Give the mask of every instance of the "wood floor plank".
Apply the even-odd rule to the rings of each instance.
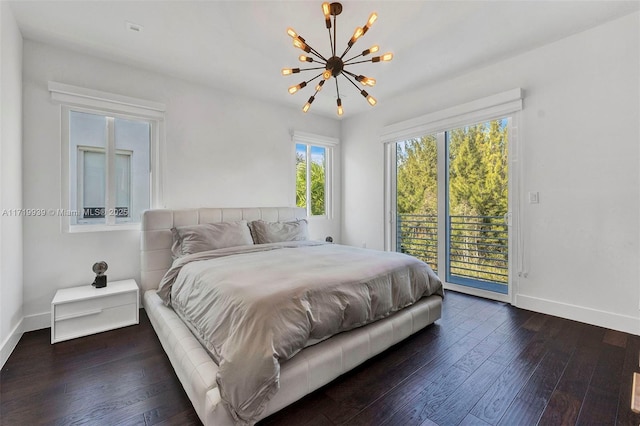
[[[603,338],[603,343],[604,343],[624,348],[626,347],[627,339],[627,335],[628,334],[613,330],[607,330]]]
[[[504,366],[495,363],[491,361],[487,361],[472,373],[470,377],[449,396],[435,411],[429,418],[438,424],[459,424],[483,395],[485,390],[499,377],[504,369]]]
[[[502,374],[492,383],[488,387],[486,391],[470,412],[475,416],[490,424],[497,424],[513,401],[518,393],[529,379],[547,351],[544,339],[537,339],[531,341],[528,345],[520,349],[520,353],[511,363],[507,365]]]
[[[589,386],[583,402],[583,406],[579,416],[577,424],[600,424],[604,425],[611,424],[615,424],[617,416],[621,383],[620,382],[625,355],[625,349],[603,343],[598,361]]]
[[[551,396],[539,423],[543,425],[576,424],[583,400],[586,393],[598,360],[600,345],[594,345],[593,340],[583,339],[584,334],[580,333],[580,327],[575,331],[579,336],[575,350],[572,355],[563,374]]]
[[[489,424],[471,414],[468,414],[463,420],[460,424],[459,426],[489,426]]]
[[[500,420],[499,425],[510,426],[516,424],[537,424],[558,381],[565,369],[569,356],[567,353],[554,349],[546,353],[544,358],[537,367],[525,386],[521,389],[517,396],[507,411]]]
[[[358,412],[345,423],[351,426],[365,426],[378,424],[382,424],[390,419],[397,411],[401,407],[409,400],[411,400],[423,391],[428,386],[432,386],[432,384],[419,375],[414,375],[405,382],[396,387],[375,401],[363,410]]]

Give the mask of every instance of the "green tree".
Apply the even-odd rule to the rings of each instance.
[[[430,214],[437,214],[437,148],[435,136],[426,136],[421,138],[408,140],[397,144],[397,207],[398,213]]]
[[[495,120],[488,123],[456,129],[450,132],[449,158],[450,164],[450,182],[449,193],[451,214],[458,215],[501,216],[507,211],[508,166],[507,159],[507,133],[506,128],[500,120]]]
[[[311,204],[310,206],[312,215],[321,215],[325,214],[325,177],[326,175],[324,162],[311,161],[310,166],[310,192]],[[296,154],[296,206],[306,208],[307,206],[307,163],[304,155]]]

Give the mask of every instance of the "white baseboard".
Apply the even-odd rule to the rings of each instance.
[[[0,346],[0,368],[2,368],[15,348],[24,333],[50,327],[51,325],[50,312],[26,316],[16,325],[10,334]]]
[[[0,368],[2,368],[15,348],[23,334],[23,327],[24,321],[22,320],[18,322],[18,323],[7,337],[0,346]]]
[[[23,322],[23,331],[28,332],[51,327],[51,312],[45,312],[45,313],[29,315],[24,317]]]
[[[516,295],[515,306],[525,309],[581,322],[602,327],[620,331],[636,335],[640,335],[640,311],[637,317],[623,315],[565,303],[523,295]]]

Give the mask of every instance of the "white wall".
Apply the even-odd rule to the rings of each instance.
[[[22,229],[23,221],[21,216],[4,216],[5,210],[22,208],[22,136],[21,132],[22,120],[22,38],[10,8],[6,2],[0,2],[0,215],[0,367],[2,366],[17,343],[22,334],[23,300],[23,252]]]
[[[513,58],[431,86],[421,88],[394,99],[381,100],[372,112],[345,120],[342,127],[343,169],[343,207],[342,238],[345,243],[383,249],[384,242],[383,148],[379,133],[384,126],[518,87],[525,89],[524,108],[520,116],[520,132],[523,190],[520,201],[524,215],[523,237],[525,262],[529,275],[516,283],[514,303],[518,306],[633,333],[640,334],[639,216],[640,66],[640,15],[636,13]],[[527,191],[540,191],[540,203],[535,206],[524,202]],[[429,61],[414,51],[416,60]]]
[[[295,206],[294,145],[289,134],[292,129],[337,138],[339,134],[339,122],[260,102],[155,73],[36,42],[24,40],[23,100],[24,104],[24,205],[33,208],[66,208],[60,205],[61,179],[60,107],[51,102],[46,82],[53,81],[164,103],[166,107],[165,133],[164,206],[171,208],[205,206],[231,207],[272,206]],[[65,234],[60,232],[59,217],[24,219],[24,303],[25,329],[48,327],[50,303],[56,289],[90,283],[93,279],[91,267],[95,261],[104,260],[109,264],[108,280],[139,278],[139,231],[123,231]],[[339,148],[337,148],[337,215],[330,221],[313,221],[311,238],[323,238],[330,234],[340,238]]]

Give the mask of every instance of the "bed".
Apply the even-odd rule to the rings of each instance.
[[[175,250],[173,229],[201,224],[219,224],[238,221],[280,223],[301,220],[306,217],[305,209],[284,207],[280,208],[209,208],[174,210],[163,209],[146,211],[143,215],[141,239],[141,288],[143,292],[143,305],[165,351],[196,412],[205,425],[228,425],[242,423],[234,410],[232,414],[224,401],[217,380],[220,369],[212,357],[212,348],[205,346],[191,325],[187,325],[174,310],[163,302],[158,287],[172,267]],[[324,385],[372,357],[440,318],[442,306],[442,288],[437,291],[420,298],[413,304],[366,325],[344,331],[327,338],[322,338],[298,351],[290,359],[282,360],[278,365],[277,391],[266,400],[257,417],[247,422],[252,423],[277,411]],[[344,248],[326,248],[308,241],[304,250],[352,250]],[[280,253],[277,249],[268,253]]]

